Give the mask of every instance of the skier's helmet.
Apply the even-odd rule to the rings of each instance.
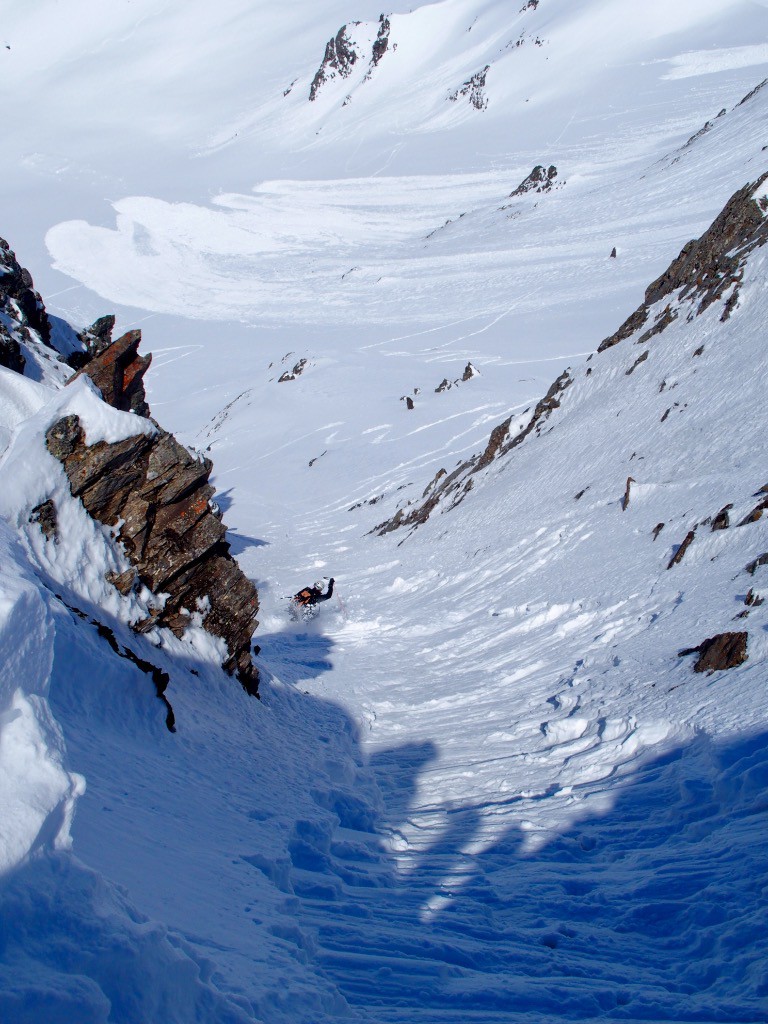
[[[314,588],[317,590],[321,591],[323,590],[325,585],[323,580],[315,581]]]

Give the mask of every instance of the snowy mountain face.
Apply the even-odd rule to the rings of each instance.
[[[768,218],[768,5],[762,0],[623,3],[619,0],[452,0],[382,11],[365,0],[313,3],[44,0],[5,11],[0,66],[10,96],[1,155],[6,202],[0,250],[0,648],[4,670],[0,690],[0,1017],[17,1022],[281,1022],[756,1021],[766,1018],[766,657],[768,653],[765,428]],[[287,598],[302,586],[333,575],[336,593],[310,621],[291,620]],[[248,669],[258,589],[259,701],[234,678]]]

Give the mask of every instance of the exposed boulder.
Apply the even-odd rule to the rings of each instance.
[[[88,375],[99,389],[105,402],[120,410],[133,412],[148,418],[150,411],[146,399],[143,378],[151,362],[151,355],[139,356],[138,349],[141,339],[141,330],[129,331],[114,342],[107,341],[111,332],[110,328],[100,336],[108,342],[71,380],[83,374]],[[103,321],[115,318],[104,317]]]
[[[712,531],[718,531],[728,529],[730,526],[730,521],[729,512],[733,507],[733,503],[728,503],[713,518],[711,526]]]
[[[46,432],[48,450],[63,464],[72,492],[95,520],[116,530],[116,534],[141,583],[155,593],[169,595],[148,621],[135,627],[167,626],[179,637],[196,617],[208,632],[225,640],[229,653],[224,668],[237,676],[248,692],[257,694],[258,676],[250,657],[250,640],[257,623],[258,597],[255,589],[230,554],[225,527],[210,505],[214,490],[208,481],[212,466],[210,460],[194,457],[170,434],[159,428],[152,434],[141,433],[116,443],[98,442],[88,447],[78,416],[70,415],[58,421]],[[113,580],[120,589],[134,585],[132,579]]]
[[[698,673],[726,670],[740,665],[748,659],[747,647],[748,639],[748,632],[727,632],[705,640],[698,646],[680,651],[678,656],[682,657],[697,653],[699,656],[694,666],[694,671]]]

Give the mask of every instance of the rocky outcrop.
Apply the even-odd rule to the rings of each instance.
[[[379,27],[376,40],[374,41],[372,49],[372,54],[369,71],[369,75],[382,58],[389,47],[389,41],[391,28],[390,19],[386,15],[381,14],[379,20]]]
[[[483,110],[487,108],[488,104],[488,100],[485,94],[486,79],[491,65],[486,65],[482,70],[477,72],[460,87],[448,97],[451,102],[456,102],[460,97],[467,97],[471,105],[478,110]]]
[[[728,319],[737,304],[746,260],[752,251],[768,242],[768,198],[756,198],[768,176],[768,171],[754,182],[745,186],[734,194],[714,222],[700,238],[689,242],[661,276],[649,285],[642,304],[614,334],[604,340],[597,349],[602,352],[634,334],[647,323],[653,305],[673,296],[676,303],[687,302],[693,305],[695,315],[699,315],[715,302],[725,299],[721,320]],[[653,325],[637,339],[644,342],[659,334],[677,318],[677,312],[669,301],[656,316]]]
[[[63,465],[72,492],[94,519],[114,530],[136,572],[135,577],[113,581],[122,592],[140,582],[160,597],[151,617],[133,628],[143,632],[155,625],[168,627],[179,637],[193,621],[226,642],[228,653],[224,668],[236,675],[248,692],[256,695],[259,677],[251,661],[250,641],[257,624],[258,598],[255,589],[230,554],[224,525],[212,506],[213,488],[208,481],[213,464],[207,459],[191,455],[172,435],[159,428],[152,434],[141,433],[116,443],[98,442],[88,447],[78,416],[70,415],[56,422],[46,433],[47,448]]]
[[[698,646],[680,651],[678,656],[684,657],[695,653],[699,655],[694,667],[696,673],[719,671],[737,667],[748,660],[747,646],[748,642],[748,632],[729,632],[720,634],[705,640]]]
[[[71,380],[77,379],[82,373],[89,376],[97,386],[105,402],[122,411],[132,412],[147,418],[150,412],[146,399],[143,377],[151,363],[151,355],[139,356],[138,349],[141,339],[141,330],[132,330],[113,342],[106,341],[106,346],[100,345],[100,353],[89,359],[86,364]],[[101,336],[108,339],[112,326]],[[115,318],[102,318],[106,320]]]
[[[345,24],[326,45],[324,57],[311,83],[309,97],[310,101],[314,101],[320,88],[328,81],[337,75],[345,79],[350,75],[360,55],[347,33],[347,27]]]
[[[27,340],[29,330],[36,331],[44,343],[50,347],[51,325],[42,298],[34,289],[32,278],[28,270],[20,265],[9,245],[4,239],[0,238],[0,309],[7,314],[17,323],[23,340]]]
[[[67,362],[78,370],[93,358],[102,354],[112,343],[112,332],[114,328],[116,319],[114,315],[110,314],[99,318],[89,327],[78,333],[77,337],[84,346],[84,351],[72,353]]]
[[[553,186],[554,181],[557,176],[557,169],[554,165],[550,165],[546,170],[543,165],[536,165],[529,174],[517,187],[510,195],[509,198],[518,197],[530,192],[545,193],[551,191]]]

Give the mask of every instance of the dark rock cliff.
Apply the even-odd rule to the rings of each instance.
[[[117,530],[117,536],[137,573],[132,584],[143,583],[155,594],[167,596],[148,619],[133,628],[143,632],[155,625],[168,627],[179,637],[198,615],[205,630],[225,641],[229,653],[223,668],[236,675],[248,692],[256,695],[259,677],[251,661],[250,644],[258,609],[258,593],[231,556],[225,537],[227,531],[211,503],[214,490],[208,481],[212,466],[209,460],[192,456],[173,436],[160,428],[152,435],[141,433],[116,443],[98,442],[88,447],[79,417],[70,415],[56,422],[46,433],[47,449],[63,464],[73,494],[95,520]],[[132,581],[114,580],[123,593]]]
[[[9,245],[4,239],[0,238],[0,309],[16,322],[23,338],[25,331],[33,330],[37,332],[44,343],[49,346],[51,335],[51,325],[42,298],[34,289],[32,278],[28,270],[20,265]]]

